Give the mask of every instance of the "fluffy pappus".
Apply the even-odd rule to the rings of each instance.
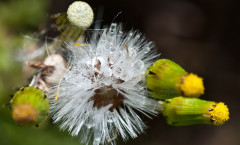
[[[147,69],[158,55],[153,49],[152,43],[146,41],[145,37],[136,31],[131,31],[127,33],[122,32],[122,26],[114,23],[109,27],[100,31],[95,32],[96,39],[91,39],[87,45],[78,45],[71,43],[66,44],[65,57],[70,67],[60,78],[62,78],[60,83],[53,87],[53,91],[50,96],[51,104],[51,112],[54,122],[59,122],[61,129],[69,131],[72,136],[80,136],[80,143],[88,144],[93,141],[93,145],[106,144],[115,144],[114,140],[117,136],[121,136],[123,140],[127,140],[129,136],[135,138],[145,130],[146,126],[136,112],[146,115],[153,115],[158,113],[155,110],[158,105],[156,101],[148,97],[145,85],[145,73]],[[58,93],[58,98],[55,102],[54,100],[57,91]]]

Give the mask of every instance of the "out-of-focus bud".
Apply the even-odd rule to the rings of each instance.
[[[10,103],[10,105],[12,109],[12,116],[15,121],[20,125],[29,126],[39,125],[41,123],[47,118],[49,110],[49,101],[47,97],[42,90],[39,89],[34,87],[26,87],[21,89],[15,93]]]
[[[92,8],[85,2],[79,1],[75,1],[77,2],[73,2],[69,7],[67,11],[67,17],[71,24],[79,28],[84,30],[88,28],[92,24],[94,15],[93,12]]]

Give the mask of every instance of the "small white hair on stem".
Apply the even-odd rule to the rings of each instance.
[[[60,122],[60,128],[64,130],[68,130],[72,136],[80,136],[80,142],[87,145],[93,141],[93,145],[106,144],[106,143],[115,144],[114,140],[117,135],[122,137],[124,141],[130,137],[135,138],[147,128],[136,112],[142,113],[150,118],[149,114],[154,115],[158,113],[155,110],[159,104],[155,101],[148,97],[145,85],[145,73],[147,69],[158,55],[153,49],[152,43],[146,41],[145,37],[136,31],[131,31],[127,33],[122,33],[122,25],[118,25],[113,23],[110,27],[97,34],[96,40],[90,40],[89,45],[77,45],[73,43],[66,44],[67,58],[68,65],[72,67],[63,74],[59,90],[57,83],[50,95],[51,105],[51,112],[54,122]],[[58,92],[58,100],[53,101],[57,90]]]

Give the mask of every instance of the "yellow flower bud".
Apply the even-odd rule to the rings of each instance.
[[[151,96],[160,99],[169,99],[177,96],[192,97],[198,97],[204,93],[204,90],[203,79],[194,74],[186,72],[182,67],[170,60],[166,59],[158,59],[153,65],[149,67],[146,73],[146,77],[147,89],[148,89]]]
[[[211,101],[202,100],[197,98],[192,98],[176,97],[174,98],[165,100],[164,103],[161,101],[163,104],[163,108],[162,112],[164,116],[166,116],[167,123],[171,125],[178,126],[182,126],[196,124],[205,124],[216,125],[220,125],[224,124],[228,119],[229,121],[229,111],[227,106],[223,103],[222,102],[218,103]]]

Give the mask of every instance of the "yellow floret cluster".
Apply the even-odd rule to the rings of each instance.
[[[181,83],[180,88],[182,92],[183,90],[183,92],[185,96],[194,97],[198,97],[204,93],[204,89],[203,80],[202,78],[197,76],[197,75],[191,73],[189,74],[183,78],[183,83]]]
[[[214,121],[214,125],[220,125],[224,124],[228,119],[229,121],[229,112],[228,108],[224,103],[220,102],[221,103],[217,103],[215,108],[211,111],[208,113],[211,115],[211,119]]]

